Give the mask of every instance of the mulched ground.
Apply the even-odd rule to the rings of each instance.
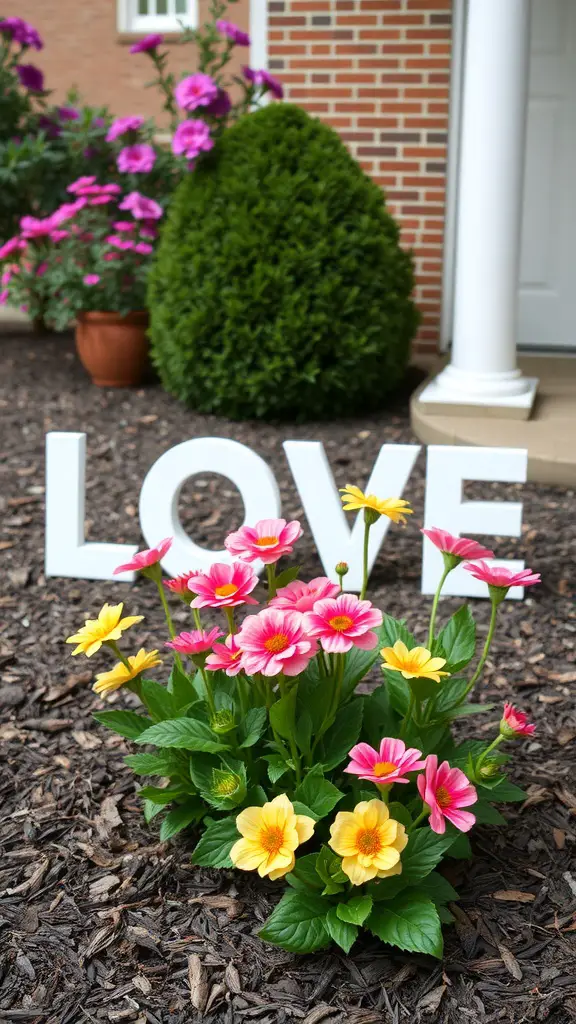
[[[575,561],[574,493],[554,488],[485,486],[469,495],[523,499],[525,528],[520,543],[503,537],[494,542],[502,557],[521,556],[544,577],[524,603],[508,602],[479,699],[497,701],[512,697],[538,721],[537,738],[517,746],[514,779],[529,791],[528,803],[508,809],[509,829],[483,827],[475,832],[475,861],[449,867],[450,878],[462,894],[455,927],[446,929],[446,958],[441,965],[422,957],[392,954],[367,938],[347,957],[337,952],[299,958],[262,944],[254,934],[278,897],[279,886],[229,872],[214,872],[190,867],[191,837],[160,845],[157,827],[143,825],[132,774],[123,764],[124,742],[93,723],[91,712],[101,706],[88,685],[103,663],[73,661],[62,640],[105,601],[124,600],[131,613],[146,614],[136,639],[150,647],[163,639],[162,619],[149,586],[48,579],[43,574],[43,444],[46,430],[84,430],[88,436],[87,538],[140,543],[137,510],[140,485],[150,464],[171,445],[194,436],[223,435],[247,443],[272,463],[281,487],[284,515],[304,518],[280,443],[287,437],[318,439],[325,445],[338,485],[366,480],[381,443],[413,441],[404,400],[380,416],[343,423],[280,428],[195,416],[154,386],[136,391],[101,391],[90,386],[67,338],[37,338],[23,334],[0,337],[0,585],[1,835],[0,884],[0,1020],[48,1024],[112,1021],[157,1024],[203,1021],[319,1024],[424,1021],[477,1022],[572,1021],[576,1020],[576,783],[576,714],[574,708],[576,617],[570,580]],[[406,493],[417,511],[408,529],[391,534],[372,577],[375,602],[393,614],[407,614],[414,627],[424,630],[430,600],[419,595],[424,460],[421,456]],[[191,479],[181,500],[182,521],[199,542],[215,546],[240,522],[241,505],[229,482],[209,477]],[[306,577],[321,571],[308,534],[298,548]],[[463,735],[491,734],[498,715],[465,720]],[[476,601],[473,609],[485,630],[489,603]],[[459,601],[444,601],[442,613],[454,611]]]

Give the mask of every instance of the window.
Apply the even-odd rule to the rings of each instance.
[[[124,32],[145,33],[158,31],[163,32],[177,32],[181,30],[181,24],[188,27],[194,27],[197,23],[197,0],[119,0],[119,30]]]

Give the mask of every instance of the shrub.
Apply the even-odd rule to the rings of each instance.
[[[385,395],[397,386],[405,370],[419,315],[410,297],[413,286],[413,258],[399,247],[399,228],[386,208],[381,190],[364,174],[333,130],[290,104],[273,104],[245,117],[228,130],[176,191],[150,278],[149,299],[153,358],[166,389],[198,410],[239,418],[293,417],[299,419],[334,416],[382,407]]]

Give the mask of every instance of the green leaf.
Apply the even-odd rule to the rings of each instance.
[[[322,756],[323,765],[325,770],[331,770],[341,763],[358,740],[362,725],[363,702],[359,697],[340,709],[333,724],[323,738],[324,752]]]
[[[472,855],[472,848],[467,834],[459,833],[453,841],[449,849],[449,856],[454,859],[471,859]]]
[[[492,802],[524,802],[527,798],[527,794],[520,788],[503,777],[493,788],[482,785],[477,787],[478,796],[483,796]]]
[[[172,694],[163,686],[155,681],[151,680],[141,679],[141,690],[142,700],[153,719],[157,721],[174,718],[178,711]]]
[[[322,890],[324,884],[316,870],[316,865],[318,854],[312,853],[298,858],[292,871],[285,876],[285,881],[293,888],[302,892],[318,891]]]
[[[268,777],[273,784],[277,782],[289,769],[289,766],[281,755],[272,754],[274,755],[266,755],[265,759],[268,763]]]
[[[300,566],[293,566],[287,568],[277,575],[275,581],[277,590],[288,585],[290,583],[297,579],[300,570]]]
[[[318,816],[310,807],[298,800],[294,799],[293,798],[292,802],[295,813],[299,815],[303,815],[312,818],[314,821],[318,821]]]
[[[198,865],[219,868],[229,868],[233,866],[229,854],[233,845],[240,837],[234,819],[229,818],[209,824],[192,854],[192,863]]]
[[[313,730],[313,725],[312,716],[306,708],[298,717],[296,724],[294,736],[297,745],[300,751],[306,755],[310,752]]]
[[[171,810],[162,823],[160,831],[160,840],[165,841],[171,838],[193,822],[200,819],[204,811],[202,800],[196,799],[187,802]]]
[[[358,926],[362,926],[372,910],[373,901],[369,895],[360,895],[351,899],[346,903],[339,903],[336,909],[339,920]]]
[[[345,795],[324,777],[321,766],[315,766],[306,776],[295,792],[295,799],[305,804],[313,811],[317,818],[321,818],[327,815]]]
[[[389,635],[389,627],[384,624],[376,630],[378,637],[378,642],[374,648],[367,651],[354,646],[345,656],[342,693],[344,700],[348,697],[378,659],[380,650],[384,645],[389,646],[387,639]]]
[[[398,717],[391,705],[389,691],[386,684],[382,684],[369,695],[363,697],[363,737],[373,746],[377,749],[383,736],[397,736],[398,724]]]
[[[412,884],[419,881],[430,873],[442,859],[445,854],[452,846],[454,842],[454,835],[439,835],[435,833],[428,827],[417,829],[410,834],[408,844],[401,856],[402,870],[401,879],[407,884]]]
[[[228,756],[219,757],[212,755],[199,753],[190,758],[190,775],[193,782],[200,792],[203,798],[213,807],[223,810],[231,810],[241,804],[245,798],[247,787],[246,768],[244,763]]]
[[[406,806],[398,801],[392,801],[389,805],[389,812],[391,817],[405,826],[405,828],[409,828],[412,824],[412,817]]]
[[[326,926],[329,934],[333,941],[344,950],[348,954],[358,934],[358,927],[354,923],[343,920],[338,916],[337,907],[331,907],[326,915]]]
[[[249,709],[245,717],[240,724],[242,740],[240,744],[240,748],[248,748],[254,745],[262,735],[266,727],[267,719],[266,709],[262,707],[255,707]]]
[[[310,953],[329,945],[330,937],[326,922],[326,915],[329,904],[320,896],[291,891],[283,896],[259,934],[263,940],[292,952],[303,953]]]
[[[437,904],[437,910],[440,921],[444,924],[450,924],[454,922],[455,918],[453,914],[448,910],[446,906],[442,904]]]
[[[475,804],[470,807],[470,811],[475,815],[477,824],[484,824],[503,825],[507,824],[506,818],[494,807],[485,800],[478,800]]]
[[[186,792],[181,785],[163,787],[147,786],[140,788],[138,795],[143,799],[147,801],[151,801],[156,804],[165,805],[172,802],[173,800],[183,796]]]
[[[410,688],[406,680],[402,677],[400,673],[384,670],[385,686],[388,692],[391,705],[396,712],[402,717],[406,715],[408,710],[410,698]]]
[[[382,626],[379,631],[381,640],[381,646],[392,647],[397,640],[402,640],[410,651],[417,644],[414,635],[405,627],[405,620],[398,620],[387,614],[384,617]]]
[[[454,677],[449,679],[442,679],[436,700],[434,713],[435,717],[440,717],[455,708],[463,697],[469,685],[469,681],[464,678]]]
[[[454,719],[480,713],[484,713],[493,709],[496,705],[492,703],[487,703],[483,704],[477,703],[469,703],[458,706],[450,712],[450,718]]]
[[[199,697],[189,677],[174,663],[168,682],[168,690],[172,695],[175,707],[177,711],[194,701]]]
[[[466,603],[453,615],[438,636],[437,643],[442,649],[447,662],[445,670],[453,674],[459,671],[467,665],[474,656],[476,644],[476,626],[468,605]]]
[[[335,894],[341,892],[344,887],[348,885],[348,878],[342,870],[340,858],[327,846],[323,845],[317,857],[315,867],[317,873],[324,884],[323,895]]]
[[[150,753],[138,753],[124,756],[124,761],[135,773],[144,775],[169,776],[175,769],[174,761],[172,763],[168,755],[164,756]]]
[[[143,812],[146,823],[148,824],[152,821],[154,817],[162,811],[163,805],[147,800],[143,800]]]
[[[443,952],[443,942],[440,919],[434,903],[423,895],[415,891],[407,891],[399,894],[389,902],[376,904],[368,921],[367,925],[371,932],[382,941],[406,951],[428,954],[440,959]]]
[[[441,904],[454,901],[459,898],[458,894],[449,882],[439,872],[433,871],[418,883],[418,890],[424,893],[436,904]]]
[[[151,726],[137,737],[137,742],[153,744],[162,747],[172,747],[202,752],[214,753],[229,749],[216,739],[215,735],[207,725],[197,720],[183,718],[164,721]]]
[[[93,717],[100,723],[123,737],[136,740],[147,730],[150,724],[150,719],[127,710],[112,710],[93,713]]]
[[[293,737],[295,728],[295,714],[297,695],[297,688],[293,688],[290,692],[274,703],[269,710],[270,722],[273,729],[281,738],[290,740]]]

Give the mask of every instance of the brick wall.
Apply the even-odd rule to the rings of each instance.
[[[403,244],[413,248],[417,272],[416,300],[424,316],[415,347],[421,352],[437,350],[440,322],[445,188],[445,166],[448,119],[452,0],[269,0],[269,68],[283,80],[287,100],[297,103],[336,128],[362,166],[385,191],[390,210],[401,222]]]

